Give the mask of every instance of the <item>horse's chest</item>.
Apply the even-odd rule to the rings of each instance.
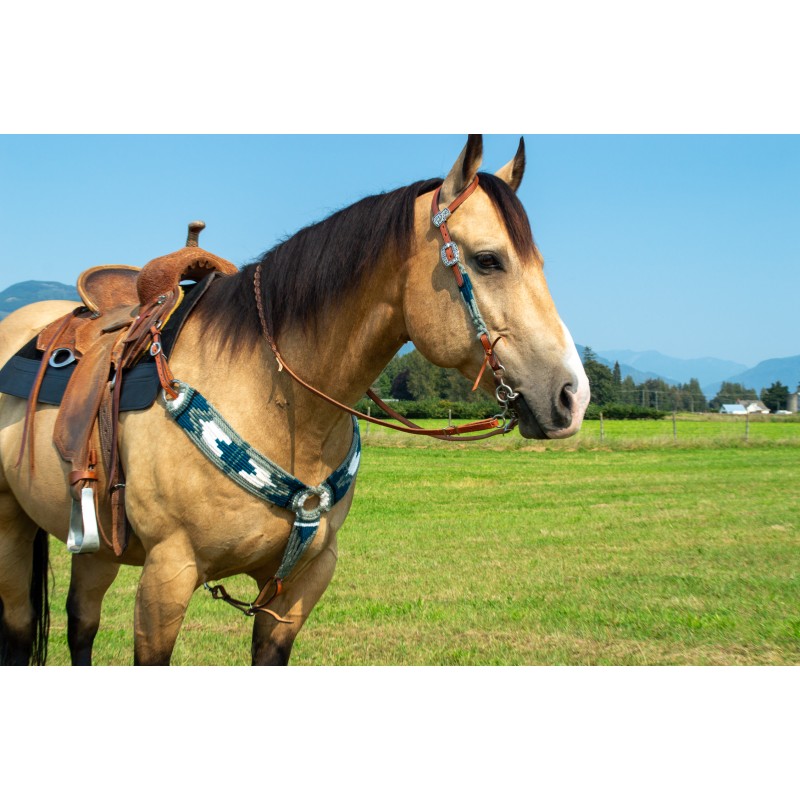
[[[185,538],[195,555],[204,581],[240,572],[274,571],[282,560],[296,516],[287,510],[252,496],[207,466],[197,472],[184,464],[180,482],[173,482],[171,488],[157,485],[155,481],[129,481],[128,513],[134,528],[149,550],[160,541],[176,536]],[[306,563],[331,545],[351,506],[353,492],[351,491],[319,519],[319,525],[302,558]]]
[[[220,524],[213,527],[198,527],[191,537],[204,581],[240,572],[258,572],[263,570],[271,574],[277,569],[284,555],[294,520],[281,509],[265,504],[261,514],[243,514],[241,508],[227,520],[228,514],[222,514]],[[302,561],[307,563],[332,545],[350,506],[349,497],[321,518],[315,535],[304,552]]]
[[[325,549],[349,510],[352,486],[360,460],[360,439],[354,422],[350,452],[319,486],[310,487],[253,449],[202,396],[187,389],[186,401],[168,417],[151,413],[147,431],[150,448],[128,448],[144,419],[131,417],[124,432],[129,492],[126,502],[130,518],[148,551],[168,537],[183,537],[187,548],[192,550],[203,575],[208,578],[236,572],[276,568],[279,579],[291,573],[301,560],[307,562]],[[298,464],[301,475],[315,475],[320,465]]]

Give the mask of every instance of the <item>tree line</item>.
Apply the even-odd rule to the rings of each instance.
[[[763,388],[759,396],[753,388],[746,387],[740,383],[724,381],[716,395],[708,401],[700,386],[698,379],[692,378],[686,383],[670,384],[659,378],[651,378],[637,384],[630,375],[622,379],[618,360],[611,368],[599,362],[593,350],[586,346],[583,357],[584,368],[591,384],[592,403],[602,410],[621,404],[653,409],[666,412],[679,411],[697,412],[718,411],[722,405],[761,400],[771,412],[787,408],[789,388],[777,380],[768,388]]]
[[[486,417],[496,414],[498,409],[495,399],[482,390],[472,391],[472,383],[455,371],[434,366],[415,349],[405,354],[395,356],[372,385],[373,391],[384,400],[390,400],[394,408],[408,418],[449,418],[460,419]],[[379,417],[386,417],[385,413],[378,409],[367,400],[363,400],[355,407],[360,411],[365,411]]]
[[[590,381],[592,400],[586,418],[596,418],[601,411],[608,418],[662,417],[674,411],[685,412],[719,411],[720,405],[760,399],[772,411],[787,408],[789,389],[778,381],[758,395],[755,390],[734,382],[723,382],[718,393],[710,400],[706,398],[696,377],[674,386],[659,378],[650,378],[638,383],[630,376],[622,377],[619,363],[615,362],[613,368],[601,363],[593,350],[586,346],[583,356],[584,368]],[[395,356],[371,386],[379,397],[390,401],[399,412],[411,418],[463,418],[488,416],[497,412],[497,405],[493,397],[482,390],[472,391],[472,382],[455,371],[434,366],[415,349],[407,353]],[[357,408],[377,416],[386,416],[365,399],[358,404]]]

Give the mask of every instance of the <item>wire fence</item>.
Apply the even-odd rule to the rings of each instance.
[[[658,420],[626,420],[606,419],[601,411],[599,420],[586,420],[579,435],[584,442],[595,441],[600,444],[621,444],[637,442],[655,444],[770,444],[800,445],[800,416],[796,415],[703,413],[697,414],[674,412]]]
[[[616,402],[643,407],[669,411],[687,411],[691,413],[701,413],[710,409],[716,411],[721,404],[746,404],[760,401],[759,397],[754,391],[738,394],[718,394],[713,397],[707,397],[701,392],[695,392],[685,389],[654,389],[640,386],[635,388],[616,387]],[[792,404],[790,391],[784,400],[775,400],[773,404],[777,403],[773,411],[790,409]]]
[[[516,432],[506,437],[498,437],[478,444],[483,447],[506,449],[528,448],[554,450],[565,450],[595,448],[625,449],[651,447],[720,447],[770,445],[779,446],[800,446],[800,415],[745,414],[731,415],[710,412],[699,414],[674,412],[659,419],[607,419],[604,414],[598,419],[585,419],[580,431],[574,436],[563,440],[525,440]],[[412,447],[446,446],[450,444],[418,436],[410,436],[362,421],[361,431],[366,444]],[[414,422],[424,427],[442,427],[442,419],[415,419]],[[447,421],[452,424],[459,424],[469,420],[452,418]],[[800,479],[800,462],[798,462],[798,476]]]

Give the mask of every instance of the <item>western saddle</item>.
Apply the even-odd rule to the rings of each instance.
[[[191,292],[192,308],[210,281],[202,280],[215,273],[236,274],[237,268],[230,262],[198,247],[198,236],[205,226],[203,221],[191,222],[185,248],[148,262],[143,268],[124,265],[95,266],[81,273],[76,285],[83,304],[45,327],[35,343],[43,358],[27,402],[23,433],[17,465],[21,464],[28,444],[30,471],[34,471],[34,421],[39,392],[46,370],[77,362],[58,410],[53,439],[62,459],[72,466],[68,476],[73,501],[67,547],[73,553],[97,552],[101,537],[118,557],[127,545],[128,531],[124,503],[125,479],[119,455],[118,430],[121,391],[126,372],[147,354],[154,359],[162,389],[174,398],[173,380],[160,339],[165,325],[184,300],[183,281],[198,281],[197,288]],[[110,498],[112,526],[110,538],[99,523],[101,475],[105,477],[105,498]],[[185,308],[180,325],[189,312]]]

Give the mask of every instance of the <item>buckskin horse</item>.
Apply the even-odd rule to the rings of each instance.
[[[565,438],[578,432],[589,398],[589,385],[572,338],[557,314],[525,211],[516,195],[526,165],[523,140],[514,158],[495,174],[480,172],[483,139],[472,134],[445,179],[426,180],[362,200],[301,231],[242,268],[215,274],[183,326],[160,376],[163,389],[148,408],[120,412],[114,433],[120,479],[117,484],[94,463],[72,472],[54,443],[59,407],[0,393],[0,646],[4,664],[42,663],[46,660],[48,533],[67,542],[74,553],[67,605],[69,645],[73,664],[89,664],[103,598],[122,564],[142,565],[134,611],[134,664],[168,665],[191,596],[203,585],[253,617],[252,664],[287,664],[296,636],[333,577],[337,556],[337,534],[350,509],[360,454],[357,422],[350,410],[402,345],[408,341],[437,366],[457,369],[499,399],[497,418],[435,433],[445,439],[507,432],[517,425],[524,438]],[[113,525],[109,493],[124,485],[124,511],[130,534],[124,546],[105,544],[83,551],[71,541],[75,510],[91,528],[75,487],[103,486],[97,490],[100,529]],[[88,313],[61,300],[22,307],[0,324],[0,364],[7,361],[58,317]],[[260,592],[253,603],[235,600],[217,582],[236,573],[252,576]],[[156,325],[136,344],[163,358]],[[395,426],[423,433],[407,420]]]

